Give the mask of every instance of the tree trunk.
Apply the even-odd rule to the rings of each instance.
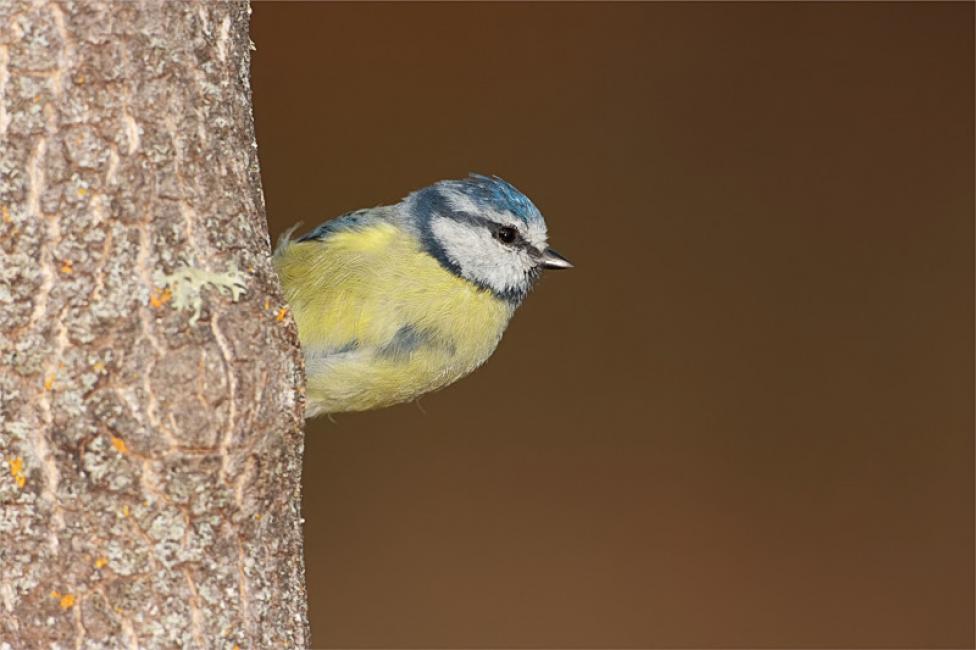
[[[300,511],[302,434],[301,361],[296,335],[272,267],[251,115],[247,4],[211,2],[92,2],[0,0],[0,647],[139,647],[260,648],[305,646],[308,641]]]

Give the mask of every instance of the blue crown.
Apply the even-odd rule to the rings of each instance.
[[[472,174],[461,180],[451,180],[438,182],[433,187],[439,189],[443,188],[459,192],[470,198],[478,207],[499,212],[509,212],[527,224],[534,221],[541,221],[543,217],[537,207],[528,198],[512,185],[506,181],[496,176],[489,177],[478,174]]]

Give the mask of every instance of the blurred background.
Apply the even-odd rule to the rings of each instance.
[[[255,4],[253,16],[253,88],[260,156],[273,237],[299,220],[308,228],[348,210],[396,201],[413,189],[473,171],[503,176],[529,195],[548,218],[552,245],[577,264],[576,270],[546,276],[519,312],[495,356],[476,374],[416,404],[310,422],[304,484],[308,587],[316,648],[972,647],[974,635],[974,4]]]

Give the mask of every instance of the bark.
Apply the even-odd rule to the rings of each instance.
[[[0,0],[0,647],[187,647],[256,648],[305,646],[308,640],[300,515],[300,476],[302,445],[301,360],[296,335],[272,267],[251,115],[247,4],[198,1],[147,3]]]

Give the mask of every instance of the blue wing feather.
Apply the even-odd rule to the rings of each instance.
[[[322,223],[310,232],[295,240],[301,242],[326,239],[330,234],[336,232],[357,229],[374,222],[376,217],[376,209],[362,209],[348,212]]]

